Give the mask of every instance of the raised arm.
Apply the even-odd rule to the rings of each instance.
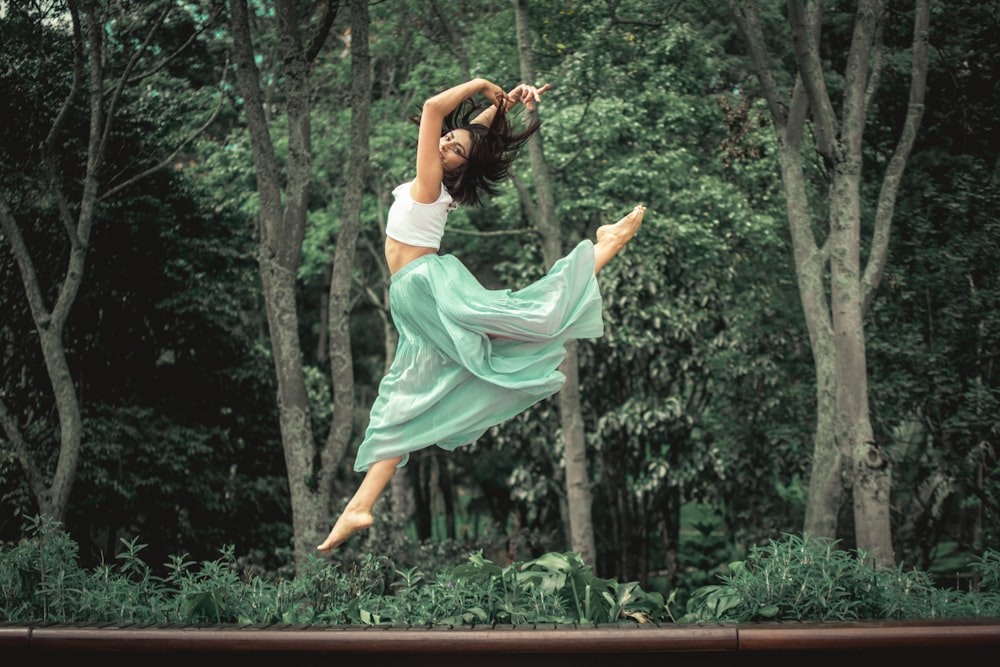
[[[416,175],[411,190],[411,195],[416,202],[431,203],[437,200],[440,195],[443,170],[439,145],[443,123],[446,117],[467,99],[480,92],[495,103],[506,103],[506,95],[502,88],[482,78],[477,78],[455,86],[439,93],[425,101],[422,109],[418,134],[418,141],[416,163]]]
[[[534,104],[540,101],[541,94],[549,90],[550,85],[546,84],[540,88],[527,84],[520,84],[506,94],[506,111],[508,111],[519,102],[523,103],[528,110],[532,109]],[[484,125],[490,125],[496,112],[496,106],[495,104],[482,111],[472,122]]]

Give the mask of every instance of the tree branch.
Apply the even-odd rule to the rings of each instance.
[[[99,196],[98,201],[102,201],[116,194],[122,190],[170,165],[174,159],[183,149],[206,131],[217,118],[225,99],[224,92],[229,61],[227,56],[219,86],[219,99],[210,117],[198,128],[178,145],[168,156],[152,167],[109,189]]]
[[[832,160],[833,150],[833,141],[837,131],[837,120],[826,88],[822,62],[819,51],[821,8],[820,3],[815,0],[810,0],[808,10],[802,6],[802,0],[789,0],[788,4],[789,22],[792,28],[792,42],[802,82],[808,96],[814,122],[817,150],[828,160]]]
[[[850,154],[860,154],[866,118],[866,101],[869,88],[870,74],[869,70],[873,47],[876,40],[876,22],[878,0],[859,0],[855,16],[853,33],[844,71],[844,99],[840,132],[842,141],[848,143]]]
[[[46,308],[32,259],[16,221],[5,200],[0,199],[0,227],[4,231],[18,267],[28,304],[36,327],[46,327],[50,318],[50,314]]]
[[[862,279],[862,314],[867,311],[884,272],[894,208],[903,173],[914,143],[925,109],[924,103],[928,70],[928,53],[930,10],[930,0],[917,0],[915,8],[910,89],[907,113],[899,141],[884,176],[876,210],[871,251]]]
[[[519,200],[522,204],[522,209],[530,224],[531,228],[535,230],[539,229],[540,217],[536,208],[527,204],[533,200],[527,187],[512,167],[509,171],[510,179],[519,195]]]
[[[325,6],[324,13],[317,31],[306,50],[305,58],[307,63],[312,63],[318,55],[327,40],[338,12],[340,3],[339,0],[327,0]]]
[[[219,7],[215,11],[203,24],[199,29],[195,30],[189,38],[180,46],[171,53],[164,57],[155,67],[140,74],[132,76],[126,83],[126,85],[133,85],[157,73],[162,70],[171,62],[184,52],[191,44],[213,24],[215,20],[221,13],[223,8]]]
[[[117,104],[129,80],[132,71],[150,45],[155,34],[159,30],[173,6],[172,2],[165,6],[157,18],[150,27],[142,43],[132,54],[116,84],[112,90],[108,106],[104,116],[107,120],[104,126],[98,156],[104,155],[111,133],[112,122]],[[102,80],[92,82],[93,86],[102,85]],[[104,95],[103,89],[100,95]],[[91,47],[97,48],[96,44]]]
[[[0,396],[0,423],[7,438],[13,446],[15,453],[20,460],[33,494],[36,498],[43,498],[47,492],[43,479],[30,454],[30,450],[27,443],[24,439],[15,419],[10,413],[4,402]]]
[[[74,99],[78,96],[82,86],[83,66],[83,39],[78,2],[71,0],[69,4],[74,38],[73,76],[70,92],[66,95],[43,144],[43,162],[48,180],[56,200],[60,219],[68,236],[72,241],[75,237],[73,217],[60,181],[53,156],[55,152],[55,144],[68,116]]]
[[[727,4],[747,47],[750,60],[761,86],[764,99],[767,105],[779,136],[785,136],[787,125],[787,108],[774,78],[755,8],[741,7],[737,0],[727,0]]]
[[[871,102],[877,92],[881,79],[881,75],[884,65],[884,34],[885,16],[887,11],[884,7],[882,12],[876,20],[873,54],[871,61],[871,69],[865,93],[863,111],[866,118],[870,108]]]

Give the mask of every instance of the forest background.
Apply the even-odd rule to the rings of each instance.
[[[517,287],[540,275],[554,255],[641,202],[649,207],[641,234],[601,277],[608,332],[571,348],[570,388],[454,453],[420,451],[395,479],[375,527],[332,557],[346,563],[363,551],[445,561],[478,549],[497,561],[523,560],[547,551],[579,550],[602,576],[672,585],[686,573],[710,574],[754,545],[808,525],[824,397],[821,358],[807,325],[774,112],[769,112],[730,3],[636,1],[447,3],[435,0],[321,3],[31,0],[0,3],[2,110],[0,183],[2,384],[0,394],[0,541],[14,543],[37,513],[62,520],[87,564],[106,561],[137,536],[149,563],[165,563],[173,553],[209,560],[230,544],[245,564],[280,573],[301,564],[360,479],[351,469],[372,399],[394,348],[381,249],[391,189],[410,176],[420,102],[448,85],[479,75],[510,88],[526,78],[554,85],[538,110],[544,129],[503,190],[483,207],[452,213],[442,250],[459,256],[489,287]],[[857,216],[863,257],[876,254],[880,193],[909,110],[919,105],[923,115],[895,197],[882,281],[862,312],[871,446],[892,490],[884,495],[892,562],[951,575],[974,555],[999,546],[998,389],[1000,230],[996,221],[999,53],[994,43],[1000,3],[955,0],[930,6],[925,100],[912,104],[915,2],[823,2],[822,75],[832,91],[847,89],[844,67],[861,7],[878,8],[882,55],[877,101],[867,107]],[[760,3],[760,22],[786,91],[795,81],[793,38],[785,3]],[[833,163],[806,145],[803,163],[814,208],[808,217],[820,241],[833,207]],[[831,535],[847,548],[859,547],[850,465],[837,470]],[[815,123],[804,143],[823,146],[822,125]]]

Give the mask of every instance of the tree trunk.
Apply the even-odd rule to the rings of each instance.
[[[437,466],[438,474],[438,488],[441,494],[443,509],[446,538],[453,541],[458,537],[457,516],[454,485],[452,483],[448,458],[436,457],[435,461]]]
[[[820,54],[821,3],[790,0],[787,8],[797,66],[797,82],[790,100],[784,100],[771,71],[754,3],[727,0],[745,42],[770,111],[778,141],[798,281],[817,373],[817,427],[805,525],[806,533],[836,538],[837,519],[849,484],[853,500],[856,547],[867,554],[877,566],[894,564],[889,512],[891,468],[874,437],[869,414],[864,324],[863,318],[884,269],[895,196],[921,118],[926,74],[926,31],[929,14],[929,0],[917,1],[909,111],[897,148],[883,178],[867,265],[862,265],[860,195],[863,135],[870,94],[877,88],[881,45],[878,21],[885,7],[878,0],[858,0],[853,38],[843,74],[844,85],[842,118],[837,118],[825,84],[826,74]],[[802,138],[808,114],[817,153],[829,170],[828,233],[825,243],[818,242],[813,230],[803,165]],[[826,268],[829,272],[829,304],[824,283]]]
[[[294,0],[280,0],[277,4],[277,21],[283,52],[288,138],[287,176],[283,187],[263,103],[259,74],[256,64],[246,0],[232,0],[231,6],[231,26],[237,66],[237,88],[244,101],[244,111],[251,140],[258,193],[260,201],[258,258],[278,390],[279,425],[290,491],[296,567],[301,566],[325,533],[330,488],[315,484],[314,460],[316,449],[312,433],[298,328],[296,282],[305,227],[311,178],[311,160],[308,76],[312,56],[304,49],[299,29],[298,8]],[[323,43],[321,37],[313,46]]]
[[[672,487],[667,490],[663,503],[669,510],[659,512],[659,529],[661,548],[665,557],[664,569],[667,580],[672,587],[677,583],[680,565],[678,555],[680,548],[680,507],[683,501],[679,487]],[[648,585],[648,567],[637,572],[638,578],[644,585]],[[643,531],[643,536],[648,535],[649,531]],[[645,547],[644,552],[648,553],[649,549]]]
[[[342,210],[341,225],[337,238],[329,295],[329,349],[334,403],[332,422],[321,458],[319,493],[328,508],[336,470],[344,459],[353,434],[353,421],[355,409],[355,394],[350,331],[350,311],[352,278],[364,191],[368,176],[371,85],[368,45],[368,15],[367,0],[351,0],[351,76],[352,142],[345,171],[346,189]],[[321,536],[329,523],[327,515],[319,514],[316,529]]]
[[[53,394],[59,425],[58,456],[55,469],[49,482],[34,454],[35,446],[26,440],[17,419],[0,399],[0,425],[17,454],[38,507],[39,514],[62,523],[80,459],[82,431],[81,413],[74,383],[65,354],[63,338],[64,325],[81,279],[86,255],[85,245],[72,241],[66,276],[55,307],[51,312],[45,308],[43,296],[32,261],[13,214],[4,202],[0,200],[0,225],[13,251],[29,302]],[[78,223],[75,231],[81,231]]]
[[[427,449],[412,453],[409,464],[405,467],[412,469],[411,475],[415,484],[414,494],[415,508],[413,517],[418,541],[423,542],[430,539],[433,534],[433,518],[434,506],[433,499],[434,479],[432,462],[429,455],[429,451]]]
[[[884,175],[875,214],[875,223],[870,254],[861,281],[861,316],[867,311],[884,272],[893,213],[899,186],[923,116],[928,66],[928,34],[930,18],[930,0],[917,0],[914,15],[910,85],[907,113],[898,143]],[[859,546],[869,552],[878,565],[891,566],[894,562],[890,521],[890,497],[892,471],[887,458],[873,440],[864,440],[872,431],[867,408],[867,386],[865,383],[865,399],[861,437],[854,442],[855,521]],[[863,331],[860,345],[864,345]]]
[[[93,0],[67,3],[71,21],[74,57],[71,88],[57,112],[42,148],[42,161],[47,180],[48,194],[55,203],[68,245],[66,269],[51,309],[46,305],[46,295],[52,292],[51,288],[40,284],[34,263],[14,215],[5,201],[0,200],[0,223],[19,270],[48,375],[59,425],[58,456],[50,480],[34,454],[37,445],[26,440],[23,427],[0,399],[0,425],[18,455],[41,515],[62,523],[75,480],[81,453],[83,424],[79,397],[66,356],[64,330],[84,277],[90,237],[99,201],[165,166],[166,161],[102,192],[102,171],[118,103],[170,8],[165,6],[143,29],[143,37],[137,40],[134,52],[125,54],[125,64],[108,88],[105,65],[109,56],[105,41],[106,23],[115,19]],[[65,138],[63,133],[81,90],[87,94],[89,111],[86,167],[83,174],[65,174],[60,171],[63,162],[59,153]],[[74,181],[82,185],[79,201],[69,202],[64,184]]]
[[[592,512],[592,500],[579,392],[577,341],[568,341],[566,345],[567,354],[560,368],[567,378],[558,396],[566,463],[565,474],[569,524],[570,550],[580,554],[584,562],[590,565],[596,565],[596,550],[593,531]],[[563,255],[560,226],[555,209],[551,172],[545,160],[541,134],[535,133],[527,143],[536,194],[536,202],[527,201],[523,202],[542,238],[543,255],[547,266],[551,266]],[[534,84],[535,71],[533,66],[526,0],[512,0],[514,7],[521,77],[524,82]],[[537,110],[527,111],[529,121],[534,119]]]

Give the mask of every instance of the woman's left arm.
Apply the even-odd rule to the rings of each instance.
[[[505,111],[510,111],[511,108],[519,102],[523,103],[527,109],[531,110],[534,104],[540,102],[541,95],[550,89],[550,84],[546,84],[541,87],[521,83],[508,93],[505,103]],[[488,125],[493,121],[497,108],[498,101],[487,108],[476,117],[472,122],[477,124]]]

